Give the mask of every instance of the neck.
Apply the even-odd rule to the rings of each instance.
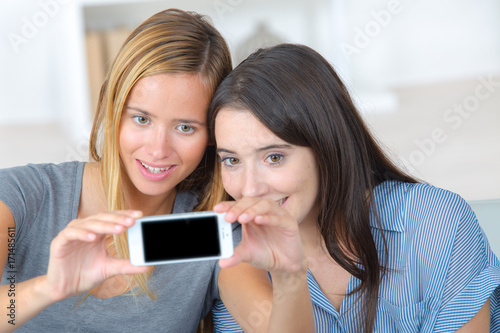
[[[300,234],[303,246],[305,257],[314,257],[326,255],[327,253],[323,238],[318,230],[317,226],[304,226],[300,225]]]
[[[300,235],[305,253],[307,255],[311,255],[318,252],[318,250],[324,247],[323,243],[324,243],[323,237],[322,237],[316,221],[317,217],[313,218],[306,217],[303,221],[300,222],[299,227]]]
[[[144,216],[158,215],[163,214],[169,214],[172,212],[177,190],[174,188],[167,193],[160,196],[151,196],[145,195],[136,189],[134,185],[127,179],[123,179],[122,182],[126,206],[129,209],[139,210],[143,212]],[[102,180],[100,172],[100,165],[97,161],[91,163],[87,163],[85,167],[81,202],[79,215],[83,217],[107,211],[107,199],[106,194],[103,188]]]
[[[153,196],[147,195],[137,190],[131,182],[123,180],[125,202],[128,209],[141,210],[145,216],[168,214],[172,213],[177,190],[176,188],[171,189],[170,191],[160,196]]]
[[[107,200],[103,188],[100,174],[99,163],[95,162],[90,162],[85,164],[82,183],[82,188],[78,213],[78,217],[82,218],[99,213],[107,211]]]
[[[174,203],[176,195],[176,189],[172,189],[169,193],[161,197],[146,196],[142,194],[143,195],[138,196],[134,195],[129,195],[125,194],[125,200],[129,209],[139,210],[143,212],[144,216],[158,215],[167,214],[171,214],[173,210]]]
[[[315,219],[308,219],[301,222],[299,226],[300,234],[304,250],[306,256],[316,257],[321,256],[325,256],[333,259],[328,250],[326,246],[325,240],[320,231],[317,223]],[[348,250],[343,241],[340,241],[339,245],[345,255],[354,260],[356,256]]]

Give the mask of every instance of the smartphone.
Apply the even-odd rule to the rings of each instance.
[[[232,225],[224,220],[224,213],[209,212],[199,212],[163,215],[151,216],[138,219],[132,227],[128,228],[128,238],[129,252],[131,263],[136,266],[165,264],[225,258],[233,256]]]

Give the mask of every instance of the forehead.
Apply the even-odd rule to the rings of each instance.
[[[206,99],[210,99],[210,95],[209,91],[198,74],[188,73],[160,73],[158,74],[150,75],[140,78],[132,87],[127,100],[133,100],[145,103],[149,101],[153,98],[167,99],[186,98],[188,99],[194,97]]]
[[[272,132],[256,117],[250,111],[243,109],[223,108],[218,112],[215,123],[215,133],[216,141],[218,146],[222,145],[226,148],[232,147],[243,148],[258,147],[273,144],[285,144],[286,142],[281,139]]]
[[[206,122],[207,111],[211,96],[209,91],[203,83],[199,75],[195,74],[173,73],[162,73],[141,78],[132,88],[126,102],[126,108],[131,108],[138,109],[154,116],[169,115],[177,117],[181,119],[187,119],[192,117],[203,118]]]

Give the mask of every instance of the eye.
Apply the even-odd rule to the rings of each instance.
[[[143,116],[134,116],[133,118],[138,124],[145,125],[149,123],[149,119],[147,117]]]
[[[181,125],[177,126],[177,129],[182,132],[185,133],[190,133],[194,131],[194,128],[188,125],[182,124],[184,125]]]
[[[223,158],[221,161],[223,164],[230,167],[239,164],[240,160],[238,158],[230,157],[225,157],[227,158]]]
[[[283,158],[283,156],[279,154],[274,154],[270,155],[265,159],[271,163],[275,164],[281,162]]]

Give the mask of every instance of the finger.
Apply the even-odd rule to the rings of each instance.
[[[283,229],[298,230],[298,222],[294,218],[289,215],[282,215],[266,214],[264,215],[258,215],[254,218],[254,222],[259,225],[262,226],[277,227]]]
[[[223,201],[214,206],[213,209],[215,212],[220,213],[226,212],[231,207],[237,202],[234,201]]]
[[[244,206],[242,205],[237,208],[242,208],[238,217],[238,221],[241,223],[247,223],[255,220],[255,218],[259,216],[272,215],[282,215],[285,213],[284,209],[278,207],[274,201],[270,199],[259,199],[261,200],[250,202],[246,202]]]
[[[242,262],[237,255],[233,255],[232,257],[219,260],[219,266],[222,268],[227,268],[232,267]]]
[[[68,227],[66,229],[84,230],[90,233],[97,234],[119,234],[125,232],[126,228],[134,224],[135,220],[122,221],[122,223],[113,222],[98,220],[91,220],[84,223]]]
[[[139,210],[116,210],[111,213],[112,214],[121,215],[133,218],[134,219],[140,218],[143,217],[143,212]]]
[[[221,268],[226,268],[234,266],[242,262],[251,262],[252,258],[252,257],[249,251],[244,245],[245,244],[240,243],[234,250],[233,256],[229,258],[221,259],[219,260],[219,264]]]
[[[224,207],[226,212],[225,220],[228,222],[233,222],[238,221],[239,218],[241,214],[244,210],[248,208],[249,205],[254,204],[249,200],[240,200],[240,201],[224,203]]]
[[[102,234],[104,233],[117,234],[122,233],[125,229],[130,227],[135,224],[135,217],[142,216],[142,212],[138,211],[118,211],[111,213],[104,213],[91,216],[84,219],[76,220],[68,225],[68,227],[85,228],[93,232]]]
[[[55,237],[51,243],[50,248],[51,256],[55,255],[56,257],[60,255],[64,255],[67,247],[70,246],[76,242],[92,243],[97,241],[99,238],[97,234],[81,229],[67,228],[62,231]],[[104,237],[100,237],[101,239]]]
[[[116,211],[109,213],[101,213],[89,216],[83,219],[79,219],[75,220],[68,224],[68,226],[75,226],[87,223],[89,221],[98,220],[104,222],[114,223],[123,225],[127,227],[132,226],[136,218],[142,217],[142,211],[126,210],[121,211]]]
[[[241,221],[240,221],[241,217],[242,214],[250,207],[254,205],[264,199],[247,197],[241,199],[236,202],[227,210],[226,217],[226,221],[230,222],[235,221],[243,222],[248,222],[248,220],[245,215]]]
[[[139,210],[116,210],[112,212],[114,213],[127,215],[134,218],[139,218],[143,216],[143,212]]]
[[[231,257],[229,258],[220,259],[219,262],[219,266],[222,268],[227,268],[235,266],[242,262],[246,261],[248,260],[244,260],[244,256],[240,252],[235,250],[235,251]]]
[[[71,241],[76,241],[91,242],[96,241],[97,235],[91,231],[81,228],[67,227],[60,232],[56,238],[54,238],[53,242],[60,244]]]

